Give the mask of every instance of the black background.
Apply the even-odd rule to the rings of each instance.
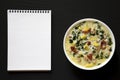
[[[120,80],[120,54],[119,56],[120,51],[119,47],[120,41],[120,9],[119,2],[116,0],[0,0],[0,79],[3,80],[99,80],[103,79],[110,80]],[[51,9],[52,11],[52,71],[48,72],[7,72],[7,12],[6,14],[7,9]],[[113,57],[109,63],[103,67],[97,70],[91,71],[87,71],[79,69],[73,66],[67,59],[64,54],[63,47],[63,39],[65,32],[70,25],[76,21],[83,18],[95,18],[100,20],[106,23],[112,30],[115,36],[116,42],[116,48],[115,53]],[[39,60],[38,63],[39,65]]]

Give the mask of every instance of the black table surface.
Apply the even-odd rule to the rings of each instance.
[[[119,47],[120,41],[120,11],[119,0],[0,0],[0,79],[3,80],[99,80],[103,79],[110,80],[120,80],[120,51]],[[52,57],[52,70],[49,72],[7,72],[7,13],[7,9],[30,9],[41,10],[48,9],[52,10]],[[116,42],[116,47],[115,52],[113,57],[108,64],[101,68],[97,70],[89,71],[82,70],[77,68],[70,63],[67,59],[64,53],[63,48],[63,38],[66,31],[71,24],[80,19],[84,19],[82,18],[95,18],[100,20],[106,23],[112,30],[115,36]],[[39,65],[39,60],[38,63]]]

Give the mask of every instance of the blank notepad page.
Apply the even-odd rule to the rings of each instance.
[[[8,25],[8,45],[7,68],[8,71],[22,71],[26,70],[29,71],[33,70],[37,71],[38,70],[51,70],[51,10],[9,10],[7,11]]]

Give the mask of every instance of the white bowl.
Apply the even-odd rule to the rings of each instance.
[[[107,64],[111,59],[114,53],[115,49],[115,39],[112,31],[111,30],[106,24],[99,20],[91,18],[84,18],[86,19],[82,19],[77,21],[70,26],[66,32],[64,37],[63,44],[64,51],[67,58],[73,65],[81,69],[86,70],[95,70],[100,68]],[[84,21],[96,21],[100,23],[106,27],[109,31],[112,39],[113,45],[112,46],[112,50],[111,54],[108,59],[107,59],[101,64],[100,65],[88,68],[84,67],[80,65],[79,65],[70,59],[68,55],[67,54],[66,50],[65,49],[65,41],[67,34],[71,29],[72,28],[77,24],[83,22]]]

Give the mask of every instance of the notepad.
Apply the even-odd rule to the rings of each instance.
[[[51,10],[7,10],[7,21],[8,31],[7,29],[8,36],[8,40],[7,65],[7,71],[50,71],[51,69]]]

